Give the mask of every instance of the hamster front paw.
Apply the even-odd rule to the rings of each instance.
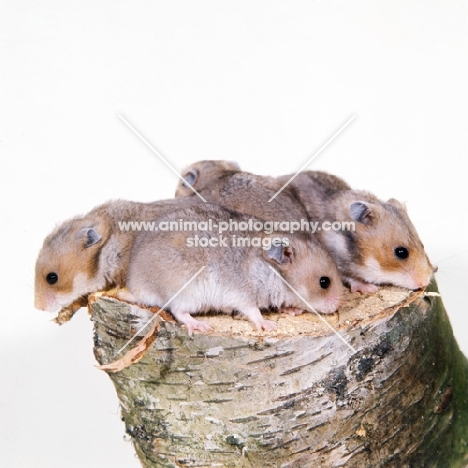
[[[86,307],[88,304],[88,296],[82,296],[76,300],[71,304],[67,306],[62,308],[58,313],[58,314],[52,321],[59,325],[61,325],[71,320],[75,313],[82,307]]]
[[[262,319],[261,322],[257,323],[256,324],[258,330],[261,331],[263,330],[268,331],[275,331],[277,328],[277,323],[274,321]]]
[[[379,287],[373,284],[369,283],[362,282],[362,281],[350,278],[349,280],[351,291],[352,292],[370,293],[374,293],[378,291]]]
[[[292,316],[300,315],[305,311],[301,308],[293,307],[285,307],[281,309],[281,311],[288,314]]]

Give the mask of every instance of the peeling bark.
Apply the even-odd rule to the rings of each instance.
[[[118,372],[110,374],[122,406],[123,421],[144,467],[360,467],[460,467],[468,465],[468,363],[457,347],[441,298],[389,288],[391,298],[385,297],[386,289],[373,297],[355,300],[352,308],[327,319],[354,348],[355,353],[312,314],[288,317],[271,314],[270,318],[278,321],[278,332],[255,332],[249,323],[224,316],[208,317],[214,333],[188,336],[186,330],[170,320],[162,321],[155,342],[140,361]],[[130,305],[106,297],[94,297],[90,309],[95,326],[95,356],[101,365],[122,357],[116,353],[132,336],[137,329]],[[435,283],[427,290],[436,291]]]

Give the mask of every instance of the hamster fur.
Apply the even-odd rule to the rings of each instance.
[[[118,222],[135,221],[150,221],[164,211],[200,202],[197,196],[196,199],[168,200],[152,203],[142,203],[119,200],[107,202],[95,208],[88,213],[63,222],[46,237],[37,259],[35,267],[35,297],[34,302],[37,309],[55,312],[78,301],[78,307],[85,303],[82,298],[91,292],[116,287],[122,287],[125,283],[130,252],[136,232],[131,230],[126,231],[119,228]]]
[[[389,284],[411,289],[423,288],[427,286],[436,270],[429,261],[415,228],[408,216],[405,206],[393,198],[384,203],[367,191],[354,191],[342,178],[320,171],[305,171],[297,175],[276,199],[281,199],[282,195],[289,187],[309,220],[321,224],[326,221],[355,222],[356,232],[327,230],[321,229],[317,235],[327,247],[337,263],[344,280],[350,287],[352,291],[375,292],[379,285]],[[201,161],[186,169],[185,174],[191,174],[195,188],[200,181],[205,192],[209,190],[211,177],[213,186],[219,186],[218,179],[225,174],[226,161]],[[292,174],[275,178],[281,186],[290,180]],[[235,166],[230,166],[230,178],[236,170]],[[256,178],[260,183],[264,179]],[[209,166],[209,171],[204,169]]]
[[[288,187],[270,202],[269,200],[280,190],[283,184],[273,177],[256,175],[241,171],[236,163],[221,161],[200,161],[188,167],[182,172],[182,176],[209,202],[216,203],[231,209],[269,221],[298,221],[307,219],[307,211],[298,198],[293,187]],[[180,181],[176,190],[175,197],[196,196],[192,190],[186,186],[185,182]]]
[[[321,171],[313,171],[309,170],[307,171],[303,171],[298,174],[291,174],[277,177],[277,180],[282,184],[286,184],[294,176],[293,180],[290,183],[294,189],[300,191],[302,193],[310,189],[324,197],[328,195],[331,192],[338,190],[351,190],[351,187],[342,179],[334,175]],[[307,202],[307,197],[302,196],[300,201]]]
[[[273,308],[308,310],[307,305],[270,269],[269,264],[292,286],[296,289],[317,312],[332,313],[340,306],[345,291],[335,264],[324,248],[313,239],[303,234],[291,235],[282,233],[266,234],[253,231],[227,232],[223,234],[225,240],[223,245],[219,245],[219,236],[203,229],[189,232],[139,232],[133,245],[128,271],[127,288],[135,302],[149,306],[162,306],[175,295],[168,308],[178,321],[185,324],[190,334],[194,330],[209,331],[209,324],[193,319],[192,314],[213,310],[229,313],[236,310],[253,322],[258,329],[272,330],[277,327],[275,323],[262,318],[260,309]],[[231,219],[236,222],[247,221],[250,217],[216,205],[201,204],[164,214],[156,220],[175,221],[182,219],[201,223],[210,219],[227,222]],[[232,246],[238,237],[249,239],[249,244],[265,242],[266,250],[259,245]],[[286,238],[289,245],[268,246],[272,238]],[[195,236],[215,246],[204,247],[194,245]],[[178,291],[185,286],[204,265],[204,270],[184,289],[176,295]]]
[[[390,284],[413,290],[427,287],[436,269],[430,262],[415,228],[409,217],[405,205],[394,199],[389,199],[386,203],[367,191],[353,190],[322,174],[304,177],[293,181],[297,192],[307,210],[309,219],[323,226],[324,221],[354,223],[355,231],[323,229],[318,233],[321,240],[327,247],[337,263],[345,282],[349,284],[352,291],[375,292],[379,285]]]
[[[188,186],[190,185],[199,192],[206,192],[206,190],[212,190],[213,186],[213,180],[217,180],[222,175],[232,173],[236,173],[241,171],[240,167],[236,162],[221,160],[203,160],[195,163],[185,168],[181,173],[185,181],[179,180],[175,195],[176,198],[191,196],[196,195],[194,191]]]

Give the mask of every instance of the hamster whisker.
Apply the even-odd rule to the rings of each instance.
[[[435,261],[434,263],[439,266],[442,263],[446,262],[451,259],[459,256],[465,253],[466,252],[468,252],[468,250],[464,250],[450,256],[445,258],[445,259],[439,261]]]

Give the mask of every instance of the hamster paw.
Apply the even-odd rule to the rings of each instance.
[[[58,314],[52,321],[59,325],[61,325],[71,320],[75,313],[82,307],[88,307],[88,296],[83,296],[74,301],[73,303],[67,306],[62,308],[58,313]]]
[[[184,320],[180,322],[182,323],[186,326],[189,336],[193,336],[193,331],[197,330],[203,333],[207,333],[213,330],[211,326],[208,322],[202,321],[197,320],[189,316],[191,318],[184,318]]]
[[[359,280],[353,279],[349,279],[350,286],[351,288],[351,292],[372,293],[376,293],[379,289],[379,287],[375,285],[370,283],[366,283]]]
[[[255,323],[256,326],[258,331],[263,331],[261,330],[270,331],[275,331],[277,328],[277,323],[274,321],[262,319],[262,320],[257,323]]]
[[[273,331],[277,329],[277,324],[275,321],[265,320],[262,316],[259,309],[256,307],[245,307],[240,310],[250,321],[254,323],[258,331],[263,331],[261,330],[269,331]]]
[[[286,313],[292,316],[301,315],[304,311],[303,309],[295,307],[286,307],[282,309],[282,312]]]
[[[128,291],[123,289],[116,290],[114,296],[118,299],[122,301],[131,303],[135,303],[137,302],[136,298],[132,293]]]
[[[69,307],[65,307],[61,309],[58,313],[58,314],[52,321],[59,325],[61,325],[71,320],[71,319],[76,311],[70,306]]]

